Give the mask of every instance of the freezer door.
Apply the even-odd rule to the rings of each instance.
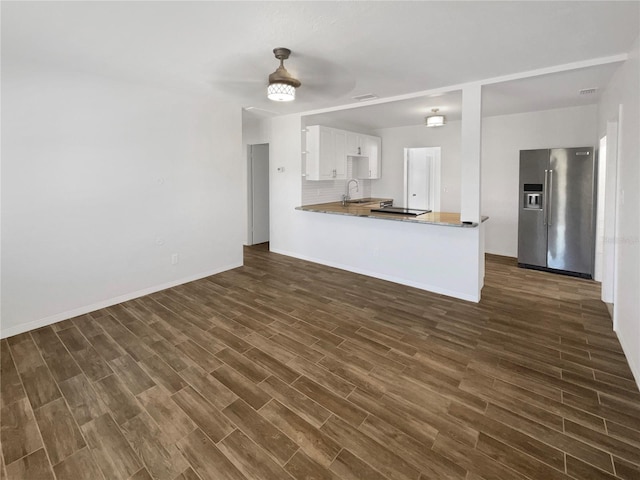
[[[547,232],[545,224],[546,204],[545,198],[546,194],[545,185],[546,172],[549,167],[549,158],[550,152],[547,148],[538,150],[520,150],[520,163],[519,202],[518,263],[545,267],[547,260]],[[541,208],[531,208],[532,202],[528,190],[538,194],[538,202],[541,203]],[[541,186],[542,192],[538,190]]]
[[[583,148],[551,149],[548,204],[548,242],[547,267],[589,275],[593,275],[594,251],[594,221],[595,165],[593,149],[589,147]]]

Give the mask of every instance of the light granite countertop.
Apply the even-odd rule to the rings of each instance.
[[[353,216],[365,217],[388,220],[456,227],[463,227],[470,228],[477,227],[478,223],[463,223],[460,219],[460,213],[448,212],[431,212],[416,216],[391,213],[373,212],[370,210],[379,208],[381,203],[391,199],[379,198],[371,198],[369,203],[349,203],[344,207],[341,202],[334,202],[302,206],[296,207],[297,210],[329,214]],[[482,223],[490,217],[482,216]]]

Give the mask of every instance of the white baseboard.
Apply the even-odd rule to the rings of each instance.
[[[157,285],[133,292],[101,301],[93,304],[84,306],[18,325],[5,329],[0,329],[0,338],[5,338],[46,326],[71,318],[121,303],[186,283],[200,279],[242,266],[244,264],[240,263],[225,266],[210,271],[204,272],[163,284]]]
[[[435,286],[380,273],[358,268],[348,265],[341,264],[282,250],[276,249],[272,249],[270,251],[276,253],[296,258],[347,271],[404,285],[435,293],[476,303],[480,302],[480,296],[469,295],[461,292],[453,291]]]

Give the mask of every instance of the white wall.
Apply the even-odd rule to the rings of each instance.
[[[518,213],[519,151],[526,149],[591,146],[597,147],[597,105],[586,106],[483,118],[482,133],[482,214],[491,217],[486,224],[486,252],[494,254],[517,257]]]
[[[3,64],[2,73],[2,255],[2,336],[8,336],[165,287],[241,265],[243,220],[235,211],[218,206],[242,203],[241,108],[215,101],[212,97],[166,90],[77,73],[48,71],[38,68]],[[171,265],[170,256],[179,253],[179,264]]]
[[[640,384],[640,295],[640,209],[640,96],[639,92],[640,78],[640,37],[635,42],[628,59],[617,71],[603,93],[598,112],[598,133],[600,137],[606,134],[607,121],[617,120],[619,105],[623,106],[619,125],[620,130],[618,149],[617,202],[615,206],[604,206],[608,214],[616,214],[616,232],[614,238],[605,240],[614,242],[616,250],[614,290],[614,327],[639,386]]]
[[[376,130],[375,135],[382,137],[382,173],[380,179],[372,181],[372,197],[393,198],[396,205],[405,206],[404,190],[404,148],[419,147],[441,147],[441,211],[448,212],[460,212],[461,189],[460,169],[461,121],[452,121],[442,127],[434,128],[427,128],[423,125],[391,128]]]

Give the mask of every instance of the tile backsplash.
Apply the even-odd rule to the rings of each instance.
[[[348,156],[347,167],[347,174],[346,179],[312,181],[302,178],[302,194],[301,205],[308,205],[338,201],[342,200],[342,196],[346,191],[346,187],[348,180],[352,178],[353,169],[352,160]],[[355,187],[351,185],[350,195],[352,199],[367,197],[371,196],[371,179],[358,179],[359,184],[357,193]]]

